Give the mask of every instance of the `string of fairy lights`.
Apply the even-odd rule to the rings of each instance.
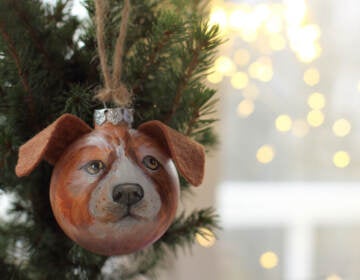
[[[253,4],[242,3],[238,4],[228,3],[219,0],[214,2],[210,18],[211,24],[218,24],[224,37],[229,39],[240,38],[248,47],[239,48],[235,50],[231,49],[217,58],[212,73],[207,76],[208,81],[213,84],[219,84],[227,77],[230,81],[231,86],[242,94],[243,98],[237,106],[237,115],[241,118],[247,118],[256,112],[256,102],[260,95],[257,83],[267,83],[272,81],[274,74],[273,55],[284,50],[293,52],[296,60],[305,65],[306,69],[303,73],[303,81],[311,92],[307,97],[307,115],[303,118],[294,118],[290,115],[280,114],[274,120],[274,128],[281,133],[290,133],[296,137],[301,138],[306,137],[312,128],[316,129],[323,125],[326,117],[324,111],[327,101],[325,94],[314,89],[319,85],[321,78],[321,72],[313,64],[322,55],[322,47],[320,42],[321,32],[320,26],[311,22],[306,1],[302,0],[285,0],[281,3],[257,2]],[[266,164],[271,163],[277,154],[273,145],[265,144],[253,153],[259,163]],[[352,127],[351,122],[345,118],[339,118],[332,123],[332,132],[335,137],[345,137],[350,134]],[[349,166],[351,159],[349,152],[344,150],[338,150],[333,152],[332,161],[335,167],[342,168]],[[251,50],[257,50],[255,55]],[[360,82],[357,86],[360,92]]]

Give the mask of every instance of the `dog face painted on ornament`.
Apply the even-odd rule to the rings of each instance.
[[[70,237],[84,247],[105,254],[128,253],[145,246],[150,243],[165,231],[174,217],[177,205],[179,190],[178,176],[174,165],[168,154],[162,149],[156,141],[142,133],[135,130],[128,130],[127,125],[114,125],[107,123],[76,141],[65,153],[55,167],[51,183],[50,199],[55,216],[58,222]]]
[[[179,182],[177,170],[193,185],[200,185],[203,176],[204,152],[200,145],[158,121],[150,121],[140,126],[137,130],[129,128],[125,122],[114,123],[106,121],[93,130],[82,121],[71,115],[63,115],[51,125],[27,142],[20,148],[18,164],[15,171],[20,176],[26,176],[36,167],[42,158],[55,165],[50,183],[50,201],[56,220],[67,235],[81,246],[93,252],[104,255],[117,255],[135,252],[158,240],[166,231],[175,217],[179,196]]]

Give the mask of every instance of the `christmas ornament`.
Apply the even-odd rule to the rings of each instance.
[[[122,107],[96,110],[94,114],[94,129],[88,126],[85,122],[73,115],[65,114],[20,147],[16,174],[20,177],[29,175],[43,159],[54,165],[50,186],[50,201],[56,219],[60,226],[71,239],[90,251],[108,256],[132,253],[145,247],[159,239],[167,230],[175,216],[179,197],[179,181],[176,168],[188,182],[196,186],[201,183],[204,171],[204,148],[194,141],[156,120],[145,123],[132,130],[133,110],[127,108],[131,102],[130,94],[120,80],[122,50],[124,38],[129,10],[129,1],[125,1],[120,32],[115,51],[118,55],[114,55],[113,77],[110,78],[103,46],[103,23],[101,17],[105,13],[100,0],[96,0],[99,54],[106,87],[96,97],[103,102],[112,101]]]
[[[69,114],[65,114],[22,146],[19,152],[19,159],[16,171],[17,176],[28,176],[43,159],[55,165],[51,179],[50,192],[51,205],[57,221],[66,234],[73,240],[90,251],[105,255],[127,254],[143,248],[160,238],[170,225],[176,213],[179,193],[179,181],[175,166],[184,177],[193,185],[200,185],[203,176],[204,152],[200,145],[158,121],[150,121],[140,125],[137,130],[129,128],[128,121],[131,116],[128,110],[118,108],[98,110],[95,113],[95,129],[93,130],[79,118]]]

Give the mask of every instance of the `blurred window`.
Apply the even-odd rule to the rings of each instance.
[[[208,81],[219,89],[221,96],[221,112],[222,173],[223,182],[219,189],[219,208],[224,225],[224,248],[229,244],[235,244],[233,250],[227,251],[238,265],[245,264],[244,269],[232,270],[236,276],[225,279],[318,279],[335,280],[360,278],[360,270],[353,264],[360,263],[360,255],[355,253],[359,247],[358,232],[360,225],[360,212],[356,202],[360,197],[360,189],[357,184],[360,178],[360,129],[360,35],[358,31],[360,24],[359,10],[360,4],[355,0],[336,1],[332,0],[311,1],[299,0],[269,1],[214,1],[211,14],[211,23],[219,24],[222,33],[228,40],[222,48]],[[270,263],[276,261],[276,266],[266,268],[259,260],[261,252],[271,252],[263,258]]]

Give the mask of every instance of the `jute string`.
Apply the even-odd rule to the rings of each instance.
[[[98,51],[102,73],[104,77],[104,87],[98,91],[98,92],[94,97],[104,103],[109,102],[113,102],[117,105],[127,107],[131,105],[132,97],[125,84],[121,81],[123,63],[124,47],[127,32],[127,28],[131,9],[130,0],[125,0],[122,15],[119,33],[116,42],[115,50],[113,55],[112,72],[108,63],[104,39],[105,35],[104,27],[105,25],[105,16],[108,6],[107,0],[95,0],[95,10],[96,34],[98,47]]]

